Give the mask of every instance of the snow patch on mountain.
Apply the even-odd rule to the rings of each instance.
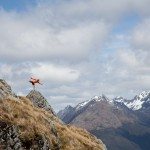
[[[120,96],[117,97],[113,99],[110,99],[103,94],[101,95],[103,96],[97,96],[97,95],[93,97],[89,100],[87,100],[78,104],[75,108],[76,112],[77,111],[81,109],[89,104],[90,104],[90,107],[94,106],[92,105],[94,104],[90,102],[94,102],[107,101],[109,104],[114,105],[116,106],[117,104],[115,102],[121,103],[125,105],[130,109],[134,110],[138,110],[142,108],[143,104],[146,102],[150,102],[150,91],[148,92],[144,91],[138,95],[133,98],[135,99],[129,100],[128,100]],[[68,109],[70,109],[70,106],[68,106]]]
[[[81,103],[80,103],[76,106],[76,110],[78,110],[82,108],[87,104],[89,104],[87,103],[91,101],[92,100],[88,100],[86,101],[85,101]]]
[[[94,97],[90,99],[93,100],[99,101],[99,98],[101,97],[97,96],[94,96]]]
[[[150,90],[149,92],[143,91],[142,94],[141,92],[137,98],[139,100],[141,100],[147,97],[150,93]]]
[[[137,96],[131,101],[128,103],[126,103],[126,105],[127,107],[132,109],[133,110],[137,110],[141,109],[143,104],[148,101],[149,101],[148,95],[149,96],[150,95],[150,91],[148,92],[144,91]]]
[[[91,101],[95,101],[98,102],[103,100],[104,99],[100,96],[95,96],[91,98]]]
[[[120,96],[118,96],[113,100],[117,102],[122,102],[123,103],[124,102],[124,98]]]
[[[145,102],[140,100],[135,100],[132,102],[128,103],[124,103],[127,107],[133,110],[138,110],[142,108],[142,104]]]
[[[110,103],[114,103],[112,102],[114,101],[108,98],[103,94],[101,95],[103,96],[97,96],[97,95],[93,97],[89,100],[79,103],[76,107],[76,110],[78,110],[86,106],[87,105],[89,105],[87,104],[93,101],[94,102],[106,101]],[[92,104],[91,106],[93,106]]]
[[[150,100],[150,96],[149,98],[150,94],[150,90],[149,92],[143,91],[143,92],[136,96],[135,97],[134,99],[130,100],[124,99],[124,98],[119,96],[114,99],[114,101],[118,102],[123,103],[130,109],[134,110],[138,110],[142,108],[142,107],[145,102],[149,102]]]

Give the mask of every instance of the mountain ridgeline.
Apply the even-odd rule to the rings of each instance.
[[[12,92],[11,88],[4,80],[0,79],[0,150],[58,150],[106,150],[106,148],[102,141],[98,139],[85,130],[71,125],[66,125],[59,119],[54,111],[47,101],[40,92],[34,90],[29,93],[26,97],[18,96]]]
[[[86,129],[97,137],[103,140],[108,150],[148,150],[150,147],[150,92],[146,92],[144,91],[130,100],[128,100],[122,97],[117,97],[113,99],[108,99],[105,95],[99,96],[95,96],[89,100],[79,103],[76,107],[68,106],[63,110],[59,111],[58,114],[59,118],[67,124],[69,124]]]

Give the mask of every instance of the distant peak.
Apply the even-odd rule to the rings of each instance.
[[[90,102],[92,100],[88,100],[80,103],[76,106],[76,110],[78,110],[82,108]]]
[[[105,101],[109,103],[110,103],[114,102],[103,94],[101,95],[103,96],[98,96],[96,95],[89,100],[79,103],[76,107],[76,110],[78,110],[86,106],[92,102],[93,103],[94,102],[95,103],[96,102]]]
[[[95,96],[92,98],[93,100],[98,102],[99,101],[106,101],[110,103],[112,103],[112,100],[107,97],[106,95],[102,94],[102,96]]]
[[[118,96],[114,99],[125,99],[121,96]]]
[[[121,97],[122,96],[118,96],[114,98],[113,101],[118,102],[122,102],[126,101],[125,98]]]
[[[137,94],[137,99],[139,100],[143,99],[149,95],[150,93],[150,91],[145,91],[141,92],[138,96]]]
[[[94,100],[98,100],[99,98],[99,96],[96,96],[96,95],[90,99]]]
[[[138,96],[137,94],[133,99],[129,100],[125,99],[122,97],[118,97],[114,98],[114,101],[121,103],[124,103],[129,109],[136,110],[142,109],[143,105],[147,100],[148,102],[148,100],[150,96],[150,91],[145,91],[141,92]]]
[[[105,100],[109,101],[109,99],[106,95],[102,94],[102,98]]]
[[[74,108],[70,105],[68,105],[64,108],[67,109]]]

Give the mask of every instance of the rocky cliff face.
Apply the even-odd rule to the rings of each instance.
[[[17,98],[13,96],[10,86],[4,81],[0,80],[1,89],[0,102],[0,149],[3,150],[30,150],[28,149],[35,150],[106,150],[105,146],[102,142],[92,135],[85,130],[61,123],[59,119],[53,113],[51,107],[47,103],[42,95],[37,91],[31,91],[27,97],[22,97],[18,96]]]

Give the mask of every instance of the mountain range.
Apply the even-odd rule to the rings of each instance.
[[[67,124],[72,124],[79,127],[86,129],[97,137],[102,139],[106,145],[109,150],[149,150],[150,146],[150,92],[144,91],[138,95],[136,95],[133,99],[129,100],[119,96],[113,99],[110,99],[104,95],[100,96],[95,96],[89,100],[83,102],[74,107],[68,106],[63,110],[59,111],[57,115]]]

